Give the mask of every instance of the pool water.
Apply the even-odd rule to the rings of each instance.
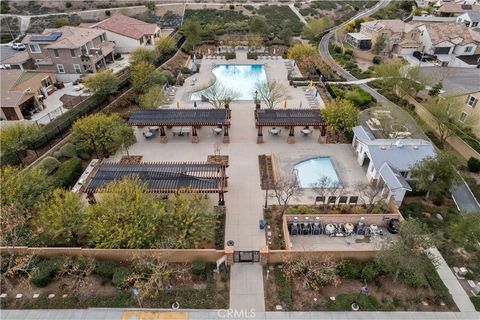
[[[260,64],[255,64],[251,65],[218,65],[211,70],[216,77],[216,81],[220,83],[225,87],[236,92],[238,96],[237,100],[253,100],[255,95],[255,84],[258,82],[263,82],[267,81],[264,65]],[[201,100],[201,90],[192,94],[191,100]]]
[[[294,171],[297,175],[299,181],[300,187],[305,188],[312,188],[312,186],[320,181],[324,177],[329,178],[327,187],[332,187],[341,183],[335,168],[330,158],[331,157],[317,157],[306,160],[300,162],[294,165]]]

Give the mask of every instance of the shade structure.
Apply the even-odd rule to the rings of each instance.
[[[320,111],[317,109],[261,109],[256,111],[256,125],[259,126],[325,126],[326,124],[320,114]]]
[[[193,109],[167,109],[145,110],[141,110],[135,111],[128,121],[129,125],[142,126],[229,126],[230,122],[230,111],[226,109],[203,109],[195,108]]]

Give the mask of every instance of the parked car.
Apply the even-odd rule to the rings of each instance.
[[[13,49],[18,51],[22,51],[26,49],[25,45],[22,43],[13,43],[11,47]]]

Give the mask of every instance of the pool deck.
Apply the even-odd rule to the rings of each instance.
[[[290,86],[287,78],[288,72],[284,59],[266,59],[252,60],[246,58],[246,51],[238,51],[236,54],[237,58],[232,60],[218,59],[205,59],[199,60],[201,64],[200,72],[191,76],[186,79],[184,86],[179,87],[174,100],[169,107],[175,107],[178,100],[180,103],[181,107],[193,107],[193,102],[191,99],[191,94],[196,91],[207,86],[215,81],[215,77],[211,70],[215,65],[222,64],[264,64],[268,81],[276,81],[282,84],[286,90],[288,108],[310,108],[305,92],[306,87],[300,87],[296,88]],[[203,102],[197,102],[197,107],[211,107],[210,104]],[[323,108],[324,104],[320,96],[318,96],[319,108]],[[193,78],[198,79],[192,87]],[[283,101],[277,107],[283,106]],[[297,73],[299,73],[298,68],[295,67]]]

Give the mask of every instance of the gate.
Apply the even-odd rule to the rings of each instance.
[[[235,251],[234,254],[234,262],[240,262],[238,263],[247,262],[253,263],[255,262],[259,262],[260,260],[260,258],[259,251]]]

